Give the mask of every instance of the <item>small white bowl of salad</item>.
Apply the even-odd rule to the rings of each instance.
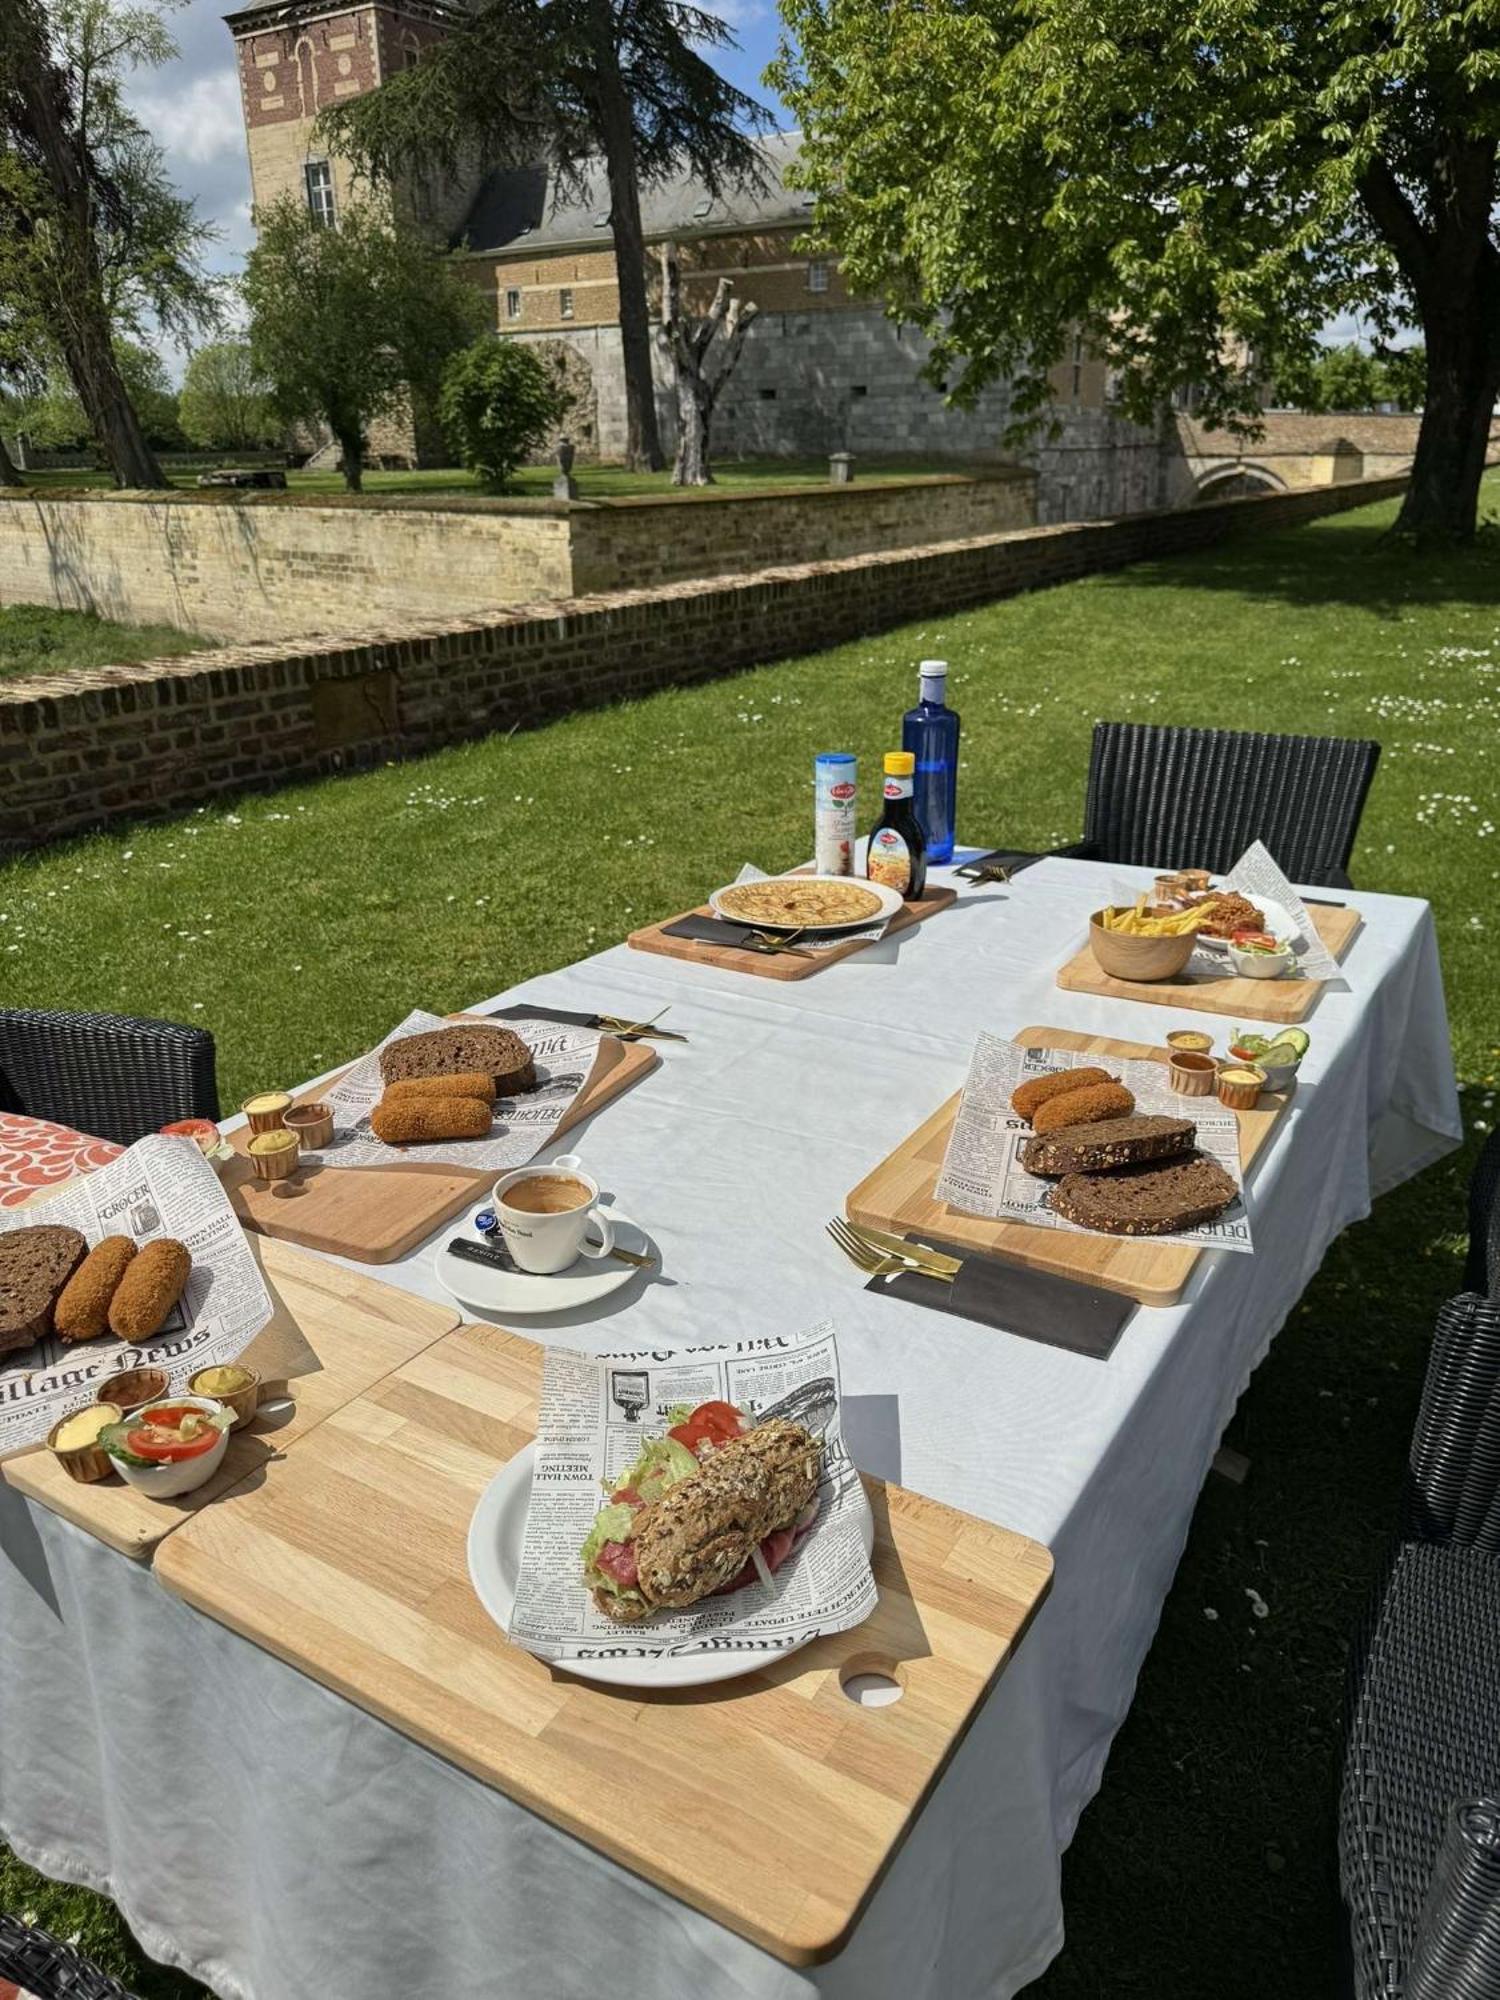
[[[150,1497],[161,1499],[180,1497],[205,1483],[218,1470],[227,1450],[234,1413],[220,1401],[202,1396],[184,1395],[159,1399],[104,1430],[98,1441],[124,1482]]]
[[[1234,933],[1229,943],[1229,953],[1235,972],[1240,976],[1261,979],[1274,979],[1282,976],[1292,968],[1294,957],[1290,941],[1279,939],[1267,931],[1242,930]]]
[[[1231,1058],[1237,1062],[1252,1063],[1265,1074],[1264,1090],[1272,1092],[1288,1089],[1295,1079],[1296,1072],[1310,1044],[1310,1037],[1304,1029],[1287,1028],[1274,1035],[1268,1036],[1253,1032],[1236,1030],[1229,1044]]]

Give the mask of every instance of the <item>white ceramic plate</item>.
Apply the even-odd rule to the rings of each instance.
[[[606,1297],[642,1273],[639,1268],[611,1258],[595,1259],[580,1257],[565,1271],[551,1275],[510,1272],[454,1256],[446,1247],[455,1235],[479,1243],[483,1240],[473,1226],[474,1216],[492,1204],[487,1200],[453,1223],[445,1232],[433,1256],[433,1271],[440,1285],[461,1304],[481,1311],[512,1315],[545,1315],[586,1306]],[[657,1254],[655,1246],[640,1227],[613,1209],[607,1210],[620,1248],[640,1254]]]
[[[1286,907],[1279,902],[1256,894],[1245,896],[1261,913],[1265,921],[1265,928],[1280,943],[1295,941],[1298,934],[1295,921]],[[1230,941],[1201,935],[1197,939],[1198,948],[1227,955]]]
[[[887,921],[901,908],[903,899],[899,892],[883,884],[858,877],[809,876],[791,878],[803,883],[853,884],[879,897],[881,906],[878,912],[841,922],[809,926],[821,932],[859,931]],[[713,891],[708,900],[715,913],[729,922],[764,930],[789,930],[797,927],[790,923],[771,923],[745,918],[724,905],[721,899],[733,889],[753,886],[749,884],[732,884]]]
[[[498,1472],[481,1497],[471,1521],[467,1542],[469,1576],[479,1600],[500,1629],[507,1634],[516,1596],[521,1551],[530,1497],[535,1446],[529,1444]],[[738,1654],[705,1653],[616,1660],[558,1662],[561,1670],[602,1684],[651,1688],[670,1688],[711,1684],[751,1672],[772,1659],[786,1658],[786,1653],[746,1657]],[[874,1524],[861,1483],[862,1527],[867,1556],[873,1550]]]

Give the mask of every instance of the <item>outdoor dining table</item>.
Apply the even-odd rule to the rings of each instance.
[[[662,1067],[565,1142],[660,1249],[661,1271],[572,1322],[520,1323],[532,1336],[595,1350],[673,1347],[836,1321],[852,1451],[867,1469],[1046,1543],[1055,1558],[1054,1590],[934,1791],[844,1951],[821,1967],[789,1966],[660,1891],[166,1592],[150,1572],[0,1485],[0,1833],[48,1875],[89,1884],[117,1900],[147,1949],[235,2000],[472,2000],[504,1993],[553,2000],[606,1993],[666,2000],[1008,1996],[1039,1975],[1063,1942],[1060,1862],[1128,1707],[1214,1451],[1239,1394],[1336,1236],[1388,1189],[1450,1150],[1461,1132],[1432,914],[1423,901],[1355,891],[1364,926],[1307,1025],[1313,1040],[1295,1092],[1249,1182],[1255,1254],[1206,1253],[1177,1305],[1136,1309],[1106,1361],[872,1294],[823,1233],[850,1189],[962,1083],[976,1035],[1044,1024],[1154,1043],[1195,1017],[1057,990],[1055,970],[1078,945],[1090,910],[1148,873],[1051,858],[1006,884],[965,884],[955,907],[899,938],[791,985],[614,948],[496,998],[665,1019],[689,1040],[663,1045]],[[431,1243],[376,1276],[436,1298]],[[736,1811],[702,1773],[713,1812]],[[1195,1020],[1221,1040],[1231,1023],[1204,1014]]]

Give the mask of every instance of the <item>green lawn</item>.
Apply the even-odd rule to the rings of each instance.
[[[35,605],[0,606],[0,678],[60,672],[69,669],[105,666],[190,652],[208,643],[173,627],[122,625],[79,611],[57,611]]]
[[[1378,736],[1386,748],[1352,868],[1361,886],[1430,897],[1437,914],[1470,1142],[1339,1241],[1241,1405],[1229,1438],[1254,1461],[1244,1487],[1211,1482],[1127,1724],[1065,1866],[1069,1949],[1036,1992],[1047,2000],[1138,1994],[1160,2000],[1278,1996],[1323,2000],[1337,1989],[1331,1815],[1344,1653],[1393,1508],[1433,1310],[1459,1284],[1464,1176],[1493,1114],[1500,1022],[1493,972],[1500,846],[1492,815],[1500,740],[1500,559],[1489,542],[1455,557],[1420,559],[1379,542],[1390,506],[1026,596],[795,661],[427,758],[73,844],[0,869],[0,991],[36,1006],[108,1007],[205,1023],[219,1036],[225,1102],[354,1055],[415,1003],[447,1009],[617,940],[647,917],[685,907],[747,858],[782,867],[809,851],[811,756],[831,744],[857,749],[868,773],[911,696],[919,656],[947,655],[965,725],[961,820],[970,837],[1042,846],[1078,834],[1091,721],[1102,716]],[[148,1975],[98,1903],[0,1868],[0,1903],[24,1903],[64,1930],[86,1924],[88,1940],[153,1994],[186,1994],[186,1982]],[[259,972],[303,939],[291,986]]]
[[[714,462],[715,487],[688,490],[684,497],[701,498],[716,491],[744,491],[781,485],[827,485],[828,459],[772,459]],[[483,491],[475,477],[458,467],[366,473],[363,491],[370,495],[448,494],[474,496]],[[620,465],[575,464],[574,476],[584,500],[674,493],[670,472],[630,472]],[[856,460],[856,478],[862,483],[880,483],[964,469],[951,461],[919,459]],[[61,491],[112,487],[106,472],[63,468],[27,473],[28,482],[38,490]],[[297,495],[344,493],[344,481],[337,471],[291,471],[287,490]],[[549,498],[556,466],[542,465],[519,468],[510,489],[512,497]],[[198,468],[168,468],[169,477],[179,486],[197,491]]]

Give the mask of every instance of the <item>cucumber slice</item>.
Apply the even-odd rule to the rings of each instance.
[[[1276,1038],[1277,1043],[1287,1044],[1293,1047],[1300,1056],[1306,1053],[1310,1045],[1310,1035],[1304,1030],[1289,1027],[1279,1032]]]

